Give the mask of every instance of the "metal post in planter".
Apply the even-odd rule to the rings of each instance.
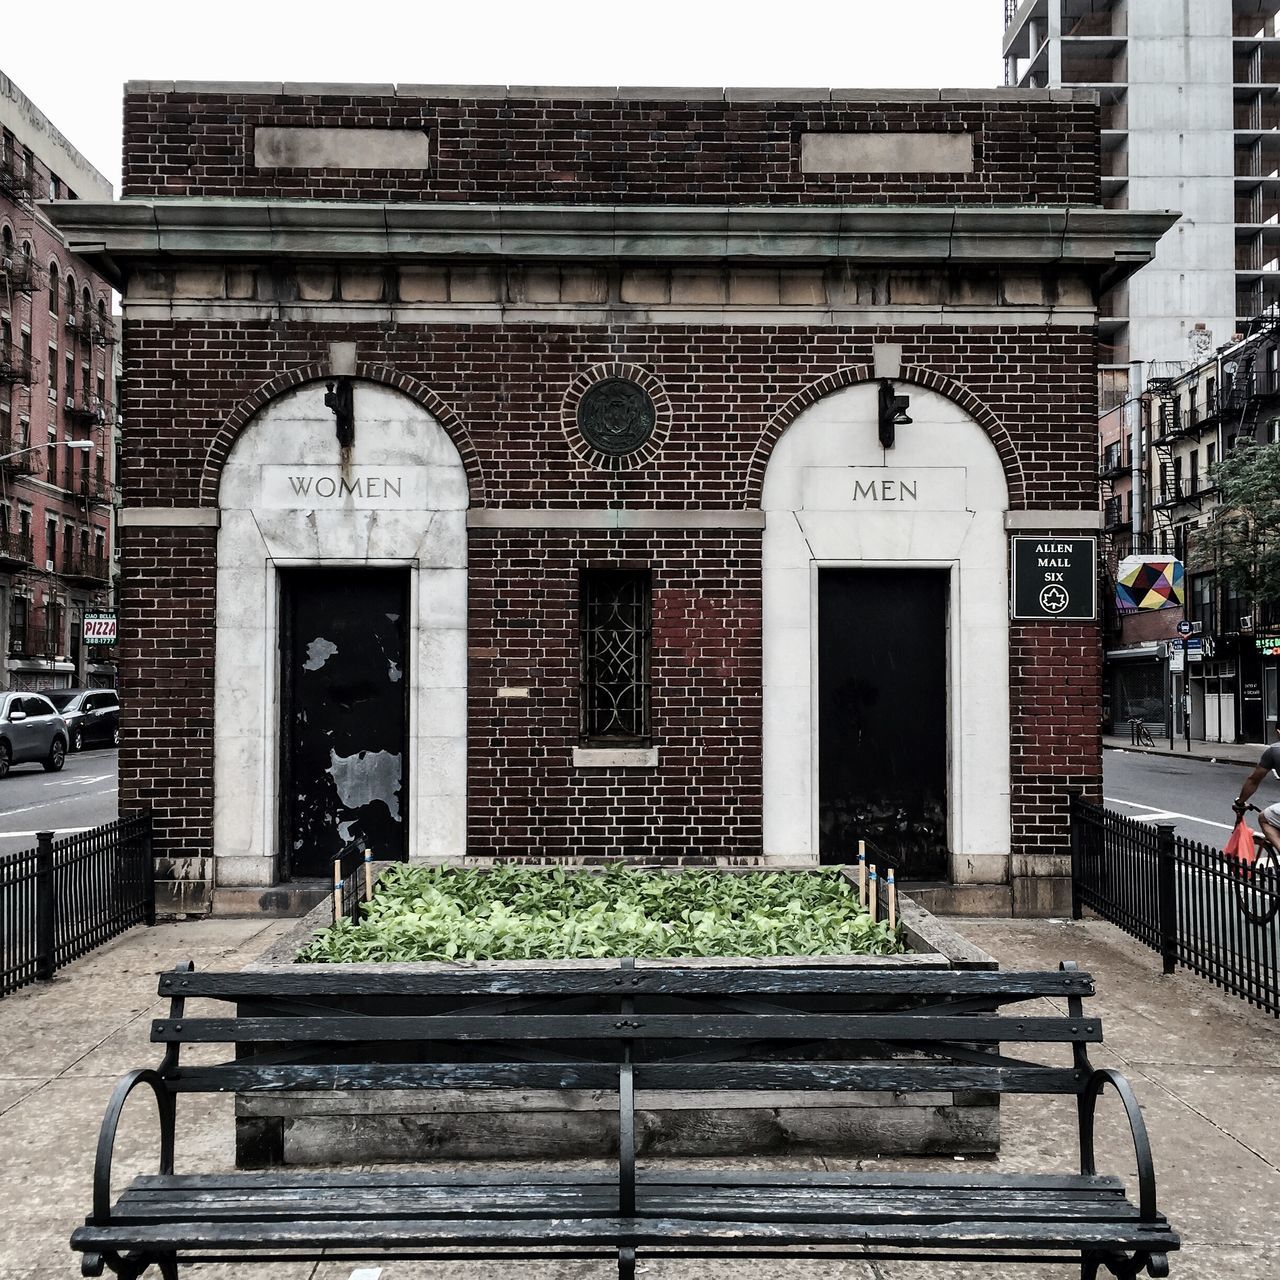
[[[858,875],[859,901],[860,907],[865,907],[867,899],[866,861],[865,841],[859,839],[857,860],[858,864]]]
[[[36,977],[41,980],[52,980],[55,969],[55,916],[53,858],[53,831],[42,831],[37,833],[36,868]]]
[[[894,868],[890,867],[886,872],[886,887],[888,914],[888,922],[891,932],[896,930],[897,916],[896,885]]]
[[[1178,951],[1177,920],[1177,877],[1175,847],[1175,827],[1171,824],[1158,824],[1157,829],[1157,851],[1156,882],[1160,945],[1164,974],[1171,974],[1175,971]]]
[[[877,919],[877,869],[875,865],[871,864],[868,871],[868,910],[873,920]]]

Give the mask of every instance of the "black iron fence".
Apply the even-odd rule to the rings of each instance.
[[[50,979],[56,970],[134,925],[155,922],[150,812],[125,816],[110,824],[54,840],[51,833],[39,833],[37,848],[0,855],[0,997],[38,979]]]
[[[1072,805],[1073,914],[1079,919],[1086,906],[1161,954],[1166,974],[1182,966],[1280,1018],[1280,872],[1272,865],[1246,865],[1213,847],[1177,836],[1173,827],[1137,821],[1076,799]]]

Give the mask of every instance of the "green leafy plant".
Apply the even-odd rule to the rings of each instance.
[[[301,962],[366,962],[594,958],[751,957],[848,954],[887,955],[905,950],[896,932],[859,907],[856,888],[837,872],[738,874],[706,869],[668,873],[612,868],[597,872],[500,866],[486,871],[397,865],[385,871],[358,924],[345,920],[316,935],[296,957]]]

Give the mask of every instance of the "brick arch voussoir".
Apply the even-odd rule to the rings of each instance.
[[[241,400],[222,423],[208,449],[202,471],[199,491],[201,507],[216,507],[222,470],[239,435],[255,415],[270,402],[286,392],[304,385],[334,378],[331,368],[319,363],[293,368],[266,381]],[[485,486],[484,473],[480,458],[463,421],[439,395],[410,375],[383,365],[358,364],[354,376],[358,379],[392,387],[401,392],[427,410],[449,435],[458,451],[467,475],[470,498],[473,505],[483,504]]]
[[[1021,509],[1026,503],[1026,482],[1020,456],[1007,429],[991,409],[968,389],[948,377],[930,369],[903,365],[898,380],[921,386],[944,396],[966,412],[986,433],[994,446],[1005,473],[1011,509]],[[806,386],[784,403],[767,425],[754,451],[748,469],[744,505],[749,509],[759,508],[762,498],[765,472],[774,448],[784,432],[803,411],[832,392],[874,379],[874,366],[863,364],[842,367]]]

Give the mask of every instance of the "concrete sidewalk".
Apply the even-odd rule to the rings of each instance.
[[[1152,1132],[1160,1206],[1183,1235],[1184,1249],[1171,1257],[1172,1276],[1270,1280],[1280,1274],[1280,1024],[1186,973],[1163,978],[1157,957],[1103,922],[962,920],[959,928],[1008,968],[1053,967],[1071,958],[1095,975],[1099,991],[1091,1010],[1102,1019],[1105,1046],[1093,1055],[1096,1065],[1118,1065],[1130,1076]],[[0,1235],[0,1280],[68,1280],[80,1272],[66,1240],[89,1206],[94,1143],[110,1087],[121,1071],[158,1062],[159,1052],[148,1042],[149,1020],[167,1010],[154,999],[156,972],[188,957],[200,968],[241,966],[291,923],[241,919],[176,923],[136,930],[64,970],[53,983],[31,987],[0,1001],[0,1198],[5,1208]],[[717,1280],[750,1272],[754,1280],[820,1276],[832,1280],[985,1280],[1020,1275],[1076,1280],[1078,1267],[949,1266],[937,1263],[649,1263],[646,1280]],[[1017,1097],[1004,1104],[1002,1165],[1025,1170],[1073,1169],[1076,1156],[1075,1108],[1070,1099]],[[177,1168],[189,1171],[231,1168],[233,1147],[230,1098],[182,1098],[179,1104]],[[183,1269],[183,1277],[255,1280],[349,1280],[354,1267],[335,1264],[235,1268],[204,1266]],[[156,1128],[144,1100],[125,1116],[116,1183],[155,1166]],[[1133,1174],[1127,1128],[1114,1094],[1108,1094],[1099,1114],[1099,1169]],[[384,1264],[380,1280],[504,1278],[511,1264]],[[519,1273],[534,1280],[605,1280],[617,1271],[606,1263],[524,1264]],[[840,1161],[814,1159],[813,1167],[839,1167]],[[894,1167],[887,1161],[860,1161],[864,1167]]]
[[[1156,737],[1154,747],[1140,747],[1131,745],[1129,737],[1125,735],[1105,735],[1102,740],[1104,749],[1121,750],[1180,759],[1191,759],[1246,766],[1251,768],[1257,764],[1264,748],[1263,744],[1237,744],[1200,742],[1193,739],[1189,753],[1186,748],[1185,739],[1176,737],[1171,751],[1167,737]]]

